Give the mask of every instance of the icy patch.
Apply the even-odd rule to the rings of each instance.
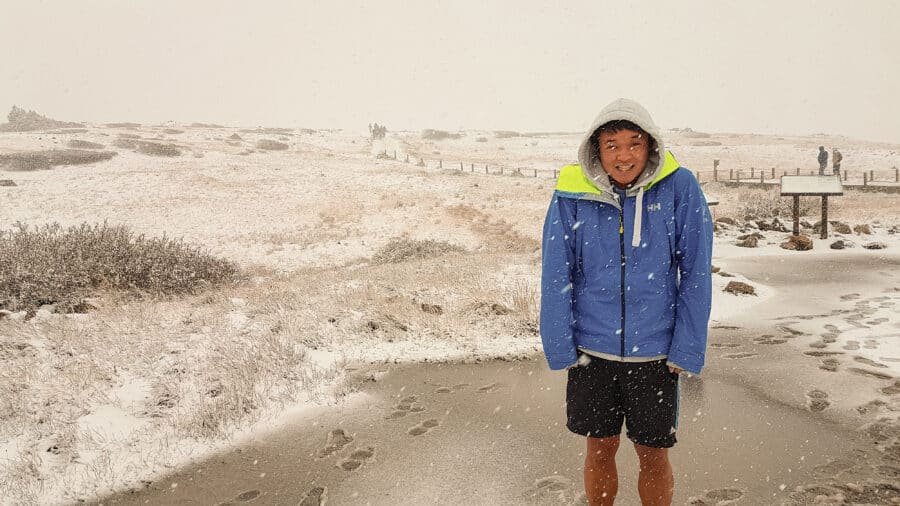
[[[97,440],[110,441],[115,440],[124,441],[136,430],[146,424],[146,420],[142,420],[113,405],[104,405],[97,408],[92,412],[77,419],[78,427],[82,434]]]

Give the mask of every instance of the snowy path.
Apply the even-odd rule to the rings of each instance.
[[[583,440],[564,429],[564,374],[547,370],[542,360],[459,365],[399,365],[365,389],[366,395],[356,404],[304,417],[291,427],[234,452],[215,457],[157,483],[139,494],[122,496],[104,504],[176,503],[181,504],[218,504],[238,502],[240,497],[257,497],[255,504],[319,504],[307,497],[323,488],[329,504],[391,505],[402,504],[580,504],[580,480]],[[684,381],[679,445],[672,451],[677,483],[676,504],[684,504],[691,497],[743,496],[749,505],[784,501],[795,487],[816,479],[816,469],[860,446],[858,435],[806,412],[765,399],[731,383],[727,376],[714,375]],[[628,445],[623,445],[620,454],[620,504],[636,504],[636,459]]]

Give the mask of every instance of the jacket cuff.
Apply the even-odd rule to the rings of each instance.
[[[573,346],[572,353],[548,355],[546,357],[551,370],[558,370],[565,369],[577,363],[578,355],[577,357],[577,352]]]
[[[697,367],[688,367],[680,364],[671,360],[667,360],[666,365],[669,366],[673,366],[696,375],[700,375],[701,368]]]

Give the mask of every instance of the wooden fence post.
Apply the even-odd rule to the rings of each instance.
[[[396,160],[397,160],[397,152],[395,149],[393,152],[393,159]]]
[[[537,178],[537,169],[534,169],[534,178]]]
[[[762,170],[760,173],[760,184],[764,184],[764,173]]]
[[[439,160],[439,168],[442,168],[442,160]]]
[[[796,175],[800,175],[800,169],[798,166],[796,170]]]
[[[893,167],[893,168],[895,172],[895,182],[900,182],[900,169],[897,168],[899,167]]]
[[[869,175],[865,172],[863,172],[863,186],[867,186],[868,180],[867,176]]]
[[[713,172],[713,180],[718,182],[718,178],[717,171],[720,161],[721,160],[715,159],[713,161],[713,167],[714,165]]]
[[[874,171],[872,170],[870,170],[869,175],[869,182],[874,182]]]
[[[729,169],[729,180],[732,180],[734,177],[734,169]]]
[[[775,177],[775,169],[773,166],[771,169],[771,178],[774,179]]]
[[[750,170],[750,177],[752,180],[755,176],[754,171],[755,173],[755,171],[754,167],[751,167]]]

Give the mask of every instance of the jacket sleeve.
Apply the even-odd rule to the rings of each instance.
[[[575,363],[577,359],[577,351],[573,336],[573,270],[576,266],[575,249],[575,200],[554,194],[545,219],[543,230],[540,323],[540,331],[544,352],[551,369],[563,369]]]
[[[712,289],[711,271],[713,230],[709,208],[699,184],[689,171],[685,170],[676,189],[675,211],[676,245],[675,258],[679,273],[679,282],[677,292],[675,330],[668,356],[668,363],[698,375],[705,362],[709,316],[711,311]]]

